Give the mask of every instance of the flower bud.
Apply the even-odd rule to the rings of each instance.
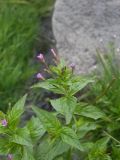
[[[41,75],[43,74],[39,73],[36,75],[37,79],[45,80],[45,78]]]
[[[8,154],[8,157],[7,155],[8,160],[13,160],[13,158],[12,154]]]
[[[37,57],[41,62],[45,63],[45,60],[44,55],[40,53]]]
[[[72,69],[75,69],[75,64],[73,63],[71,63],[70,66]]]
[[[6,127],[8,123],[6,119],[3,119],[1,122],[2,126]]]
[[[73,63],[71,63],[70,66],[72,70],[72,74],[74,72],[75,68],[75,64]]]
[[[51,51],[54,57],[57,57],[57,55],[54,50],[55,49],[51,49]]]

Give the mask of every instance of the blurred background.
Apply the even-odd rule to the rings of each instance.
[[[34,97],[34,93],[30,93],[29,89],[32,84],[36,81],[35,74],[39,71],[40,67],[39,63],[36,59],[37,54],[44,51],[43,55],[44,53],[49,60],[49,49],[54,46],[54,40],[51,27],[51,18],[54,4],[55,0],[0,0],[0,110],[6,111],[6,109],[19,99],[26,92],[30,94],[28,101],[34,100],[37,101]],[[39,98],[40,93],[36,93]]]

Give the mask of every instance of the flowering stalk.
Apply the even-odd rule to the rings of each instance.
[[[54,49],[51,49],[51,53],[52,53],[55,59],[55,63],[59,63],[60,62],[59,58]]]
[[[51,72],[45,60],[44,55],[40,53],[37,57],[41,62],[45,65],[46,69],[48,72],[49,74]],[[41,78],[40,77],[40,79],[41,79]]]
[[[70,66],[72,70],[72,74],[75,69],[75,64],[73,63],[71,63]]]

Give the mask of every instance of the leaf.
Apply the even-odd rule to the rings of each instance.
[[[75,130],[71,130],[73,129],[67,127],[63,127],[61,134],[61,137],[62,141],[68,144],[72,147],[74,147],[80,150],[80,151],[84,151],[83,147],[80,143],[79,139],[77,135],[74,131]]]
[[[96,107],[91,105],[87,106],[83,106],[80,104],[78,104],[77,108],[76,106],[75,114],[90,118],[95,119],[96,120],[100,118],[105,117],[105,115],[100,109]]]
[[[1,119],[5,118],[5,114],[1,111],[0,112],[0,119]]]
[[[33,153],[33,150],[29,147],[24,147],[23,150],[23,155],[21,160],[35,160]]]
[[[58,157],[54,160],[64,160],[63,157]]]
[[[112,158],[113,156],[115,160],[119,160],[120,158],[120,147],[114,146],[113,145],[112,152]]]
[[[5,134],[10,130],[8,128],[1,125],[0,126],[0,134]]]
[[[69,124],[71,120],[73,114],[77,103],[77,99],[76,98],[72,96],[73,97],[63,97],[56,100],[51,100],[51,102],[50,100],[51,104],[55,110],[59,113],[63,114],[64,115],[66,119],[66,123]]]
[[[84,147],[85,151],[89,152],[87,151],[91,150],[94,145],[94,143],[92,142],[84,142],[86,143],[82,143]]]
[[[32,88],[43,88],[48,90],[52,90],[54,88],[52,84],[53,79],[50,79],[43,82],[40,82],[32,86]]]
[[[9,153],[10,149],[10,147],[8,138],[2,138],[4,137],[0,138],[0,155],[5,155]]]
[[[17,126],[20,120],[20,116],[22,115],[24,111],[24,107],[26,99],[26,96],[28,95],[26,95],[22,97],[13,107],[7,114],[7,118],[9,127],[12,127],[13,128]]]
[[[94,130],[98,128],[98,124],[97,126],[94,122],[83,121],[83,123],[76,127],[79,128],[77,130],[77,134],[79,138],[83,138],[87,133]]]
[[[103,138],[102,138],[95,143],[92,148],[88,156],[89,158],[89,160],[102,160],[100,159],[106,160],[106,156],[108,158],[109,157],[106,153],[107,145],[110,139],[109,137],[105,137]]]
[[[32,142],[30,136],[29,130],[25,127],[24,128],[20,128],[16,130],[16,133],[11,136],[9,140],[11,141],[9,142],[13,142],[13,143],[22,145],[27,146],[32,146]]]
[[[89,77],[76,76],[74,77],[73,77],[71,81],[69,83],[70,87],[70,91],[71,95],[73,95],[84,88],[85,87],[90,83],[93,83],[95,81]]]
[[[32,142],[36,142],[38,140],[44,135],[45,131],[45,130],[39,119],[35,117],[32,117],[30,121],[28,122],[27,127],[30,133],[31,139],[34,141]]]
[[[66,144],[59,139],[57,140],[53,143],[49,143],[46,141],[41,142],[38,148],[37,149],[37,154],[36,156],[37,160],[52,160],[56,157],[63,154],[63,153],[68,151],[69,147],[70,146]]]
[[[64,88],[60,85],[59,85],[58,81],[55,80],[57,79],[49,79],[43,82],[40,82],[32,86],[32,88],[42,88],[53,92],[59,94],[64,94],[65,92]]]
[[[61,127],[61,125],[59,121],[56,117],[57,116],[55,116],[51,113],[41,109],[39,109],[36,107],[32,107],[33,111],[35,112],[42,124],[45,129],[50,133],[52,133],[56,135],[57,134],[59,134]]]
[[[55,73],[59,76],[60,76],[63,68],[66,68],[66,65],[64,60],[62,59],[60,59],[60,63],[56,66],[52,66],[54,65],[50,66],[50,70],[54,73]]]

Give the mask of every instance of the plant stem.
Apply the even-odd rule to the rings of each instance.
[[[106,93],[111,87],[113,85],[115,80],[117,79],[115,78],[113,78],[106,88],[105,88],[101,94],[101,95],[96,98],[95,103],[99,101]]]
[[[68,160],[72,160],[71,151],[71,147],[68,152],[66,157],[67,159]]]
[[[103,132],[117,143],[120,144],[120,141],[119,141],[115,138],[105,131]]]

